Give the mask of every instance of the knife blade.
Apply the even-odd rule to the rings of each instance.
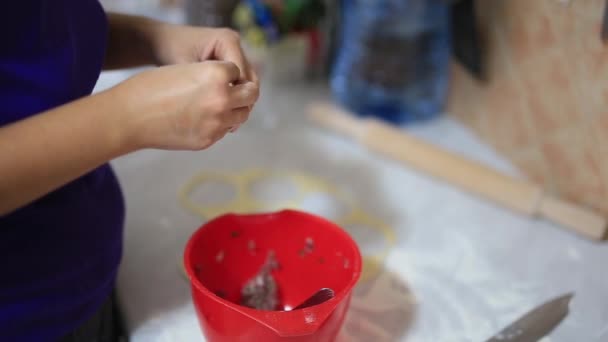
[[[544,303],[530,311],[489,339],[485,342],[536,342],[551,332],[568,315],[570,302],[574,295],[573,293],[567,293]]]

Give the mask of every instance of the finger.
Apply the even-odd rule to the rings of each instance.
[[[237,132],[241,125],[240,124],[233,127],[230,127],[228,131],[229,133],[233,133]]]
[[[259,87],[257,83],[251,82],[245,82],[247,83],[237,84],[230,88],[230,100],[231,108],[235,109],[242,107],[252,107],[258,99],[259,95]]]
[[[222,139],[228,132],[228,130],[224,130],[219,132],[218,132],[213,135],[212,138],[213,143],[214,143]]]
[[[217,68],[218,75],[223,83],[224,82],[229,83],[234,82],[238,80],[240,76],[240,71],[236,64],[226,61],[215,61]]]
[[[226,39],[220,42],[220,48],[216,50],[215,56],[218,60],[231,62],[235,64],[238,68],[240,72],[238,77],[236,79],[242,82],[251,80],[248,77],[250,70],[247,60],[240,44],[239,39]]]
[[[236,132],[240,128],[241,124],[236,125],[231,127],[230,128],[229,132],[232,133]]]
[[[230,129],[230,130],[234,130],[238,128],[242,124],[247,121],[250,111],[249,107],[241,107],[243,108],[238,108],[231,111],[225,114],[226,115],[225,119],[226,127]]]
[[[248,80],[255,83],[259,84],[260,83],[259,78],[255,70],[255,68],[250,65],[248,67],[249,72],[248,75]]]

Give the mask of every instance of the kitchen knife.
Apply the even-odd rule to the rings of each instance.
[[[567,315],[569,311],[569,305],[574,293],[568,293],[547,302],[530,311],[513,323],[485,342],[536,342],[551,332]]]

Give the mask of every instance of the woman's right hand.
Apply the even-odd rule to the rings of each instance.
[[[233,128],[245,122],[259,95],[259,85],[255,82],[238,83],[240,71],[234,63],[220,61],[206,61],[198,63],[166,66],[140,73],[109,90],[124,107],[125,112],[121,118],[121,128],[127,144],[131,145],[133,149],[150,148],[177,150],[199,150],[207,148],[220,139]]]

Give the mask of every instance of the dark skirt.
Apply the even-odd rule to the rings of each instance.
[[[123,324],[119,309],[116,303],[116,295],[112,294],[95,315],[85,322],[78,328],[63,338],[58,342],[121,342],[128,341]]]

